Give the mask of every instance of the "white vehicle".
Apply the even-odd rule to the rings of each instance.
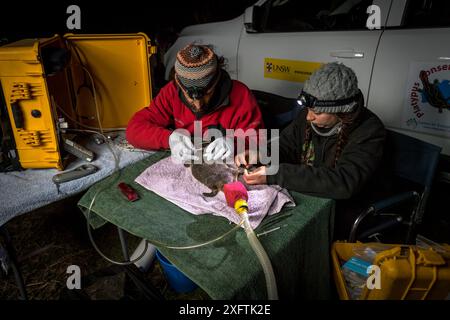
[[[182,31],[179,38],[165,55],[166,79],[174,63],[176,51],[191,42],[213,45],[217,53],[226,59],[226,68],[232,78],[240,80],[251,89],[271,93],[289,98],[296,98],[301,90],[304,80],[322,63],[337,61],[344,63],[355,71],[368,108],[375,112],[382,120],[386,127],[441,146],[445,155],[450,156],[450,2],[433,0],[421,1],[393,0],[314,0],[305,5],[305,1],[287,0],[260,0],[238,17],[228,21],[190,26]],[[369,23],[379,23],[379,29],[368,29]]]

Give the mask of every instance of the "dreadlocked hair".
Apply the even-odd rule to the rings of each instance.
[[[336,115],[340,120],[342,124],[341,130],[338,134],[336,150],[335,155],[335,160],[332,167],[335,167],[342,152],[344,148],[348,141],[348,137],[352,129],[357,125],[360,112],[361,112],[362,108],[358,106],[354,112],[348,113],[337,113]]]
[[[309,122],[307,122],[305,133],[304,142],[302,148],[302,158],[301,156],[302,163],[306,165],[308,162],[308,152],[310,148],[312,138],[311,129],[312,131],[311,126]]]

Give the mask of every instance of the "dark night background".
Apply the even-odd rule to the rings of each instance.
[[[158,1],[129,0],[125,1],[118,0],[114,1],[47,1],[36,2],[10,1],[2,1],[0,12],[0,40],[10,42],[27,37],[40,37],[51,36],[57,33],[63,34],[68,32],[79,33],[124,33],[145,32],[152,38],[180,31],[184,26],[201,23],[225,20],[236,17],[243,12],[245,8],[257,1],[255,0],[193,0],[180,2],[172,0]],[[81,10],[81,30],[67,30],[66,21],[70,15],[66,13],[67,6],[77,4]]]
[[[165,84],[162,58],[165,52],[176,39],[179,32],[186,26],[196,24],[228,20],[236,17],[243,13],[245,9],[253,4],[257,0],[187,0],[182,2],[174,0],[155,1],[133,0],[100,1],[72,0],[52,1],[48,0],[36,2],[11,0],[13,1],[3,1],[0,6],[0,45],[2,45],[26,38],[45,38],[58,34],[62,35],[66,33],[89,34],[133,33],[142,32],[146,33],[157,47],[159,52],[157,60],[152,62],[154,86],[154,94]],[[81,13],[81,30],[67,30],[66,22],[71,14],[66,13],[68,7],[74,4],[79,5]]]

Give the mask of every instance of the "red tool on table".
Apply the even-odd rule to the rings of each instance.
[[[118,187],[127,200],[131,202],[135,201],[139,199],[139,196],[135,190],[129,185],[123,182],[122,182],[118,184]]]

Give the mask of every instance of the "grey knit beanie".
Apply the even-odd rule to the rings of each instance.
[[[357,78],[353,70],[341,63],[334,62],[332,63],[328,63],[323,65],[312,74],[309,79],[305,81],[303,91],[321,101],[340,100],[356,97],[359,93]],[[316,112],[333,113],[348,112],[352,112],[358,104],[358,98],[343,105],[335,106],[316,106],[312,109]]]

